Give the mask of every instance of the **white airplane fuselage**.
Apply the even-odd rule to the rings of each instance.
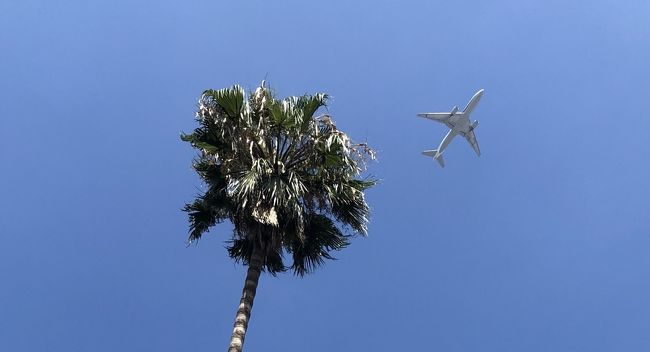
[[[466,138],[477,154],[480,155],[480,151],[474,135],[473,131],[478,125],[478,121],[470,122],[470,115],[482,97],[484,91],[482,88],[472,97],[463,111],[459,112],[458,107],[454,107],[450,113],[427,113],[417,114],[419,116],[431,119],[445,124],[450,130],[445,136],[436,150],[431,150],[423,152],[423,154],[432,157],[439,162],[441,166],[445,166],[442,157],[443,152],[453,139],[458,134]]]

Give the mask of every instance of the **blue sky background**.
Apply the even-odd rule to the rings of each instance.
[[[650,192],[649,141],[650,115],[650,4],[646,1],[377,1],[279,2],[65,1],[3,0],[0,9],[0,351],[225,351],[244,279],[244,269],[228,260],[223,243],[230,233],[230,225],[220,225],[196,245],[186,247],[187,219],[179,209],[194,196],[200,183],[190,167],[194,151],[177,137],[194,127],[193,113],[200,91],[239,83],[252,90],[265,76],[281,96],[323,91],[333,95],[330,111],[339,127],[379,150],[379,161],[370,168],[383,182],[367,194],[373,210],[369,238],[357,240],[324,268],[303,280],[292,276],[262,277],[245,346],[247,351],[650,351]],[[478,159],[462,139],[453,142],[446,153],[447,168],[441,169],[419,151],[436,147],[446,132],[443,126],[415,117],[418,111],[443,111],[465,103],[479,87],[487,90],[473,117],[482,121],[476,133],[484,155]]]

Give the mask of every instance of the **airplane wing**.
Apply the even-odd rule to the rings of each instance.
[[[442,123],[446,125],[451,128],[453,128],[454,127],[449,124],[449,118],[455,113],[449,112],[440,112],[436,113],[419,113],[418,116]]]
[[[468,142],[474,150],[479,157],[480,155],[480,149],[473,130],[469,132],[464,134],[463,136]]]
[[[442,112],[440,113],[419,113],[418,116],[422,117],[436,121],[443,122],[447,120],[452,114],[449,112]]]

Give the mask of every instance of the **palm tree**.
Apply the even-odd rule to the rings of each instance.
[[[247,97],[240,86],[217,90],[206,90],[201,96],[196,116],[199,126],[190,134],[184,134],[180,137],[200,151],[192,166],[206,185],[205,191],[183,209],[189,214],[189,242],[196,241],[215,224],[228,220],[233,224],[234,231],[228,242],[228,253],[231,258],[248,266],[247,274],[239,306],[236,315],[229,351],[241,351],[243,344],[260,275],[263,270],[273,275],[288,270],[299,276],[309,273],[332,257],[330,252],[347,247],[351,236],[366,234],[369,211],[363,192],[376,183],[374,179],[359,178],[368,160],[374,158],[374,152],[364,144],[354,144],[346,134],[337,129],[331,118],[326,114],[315,117],[315,113],[327,104],[328,96],[324,94],[307,95],[277,100],[272,91],[263,83]],[[291,266],[285,265],[284,256],[291,256]]]

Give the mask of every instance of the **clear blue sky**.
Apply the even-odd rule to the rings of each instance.
[[[244,279],[244,269],[228,260],[223,243],[231,229],[223,224],[196,245],[186,247],[187,218],[179,209],[195,195],[199,182],[190,167],[194,151],[177,137],[194,127],[193,113],[200,91],[239,83],[250,89],[266,77],[281,96],[323,91],[333,95],[330,110],[339,127],[379,150],[379,160],[370,170],[383,181],[367,194],[373,210],[369,238],[356,240],[332,262],[310,277],[262,277],[246,343],[247,351],[650,351],[650,165],[650,66],[650,4],[646,1],[357,1],[353,2],[253,1],[15,1],[3,0],[0,7],[0,351],[225,351]],[[443,170],[419,151],[435,147],[446,132],[443,126],[415,117],[416,112],[443,110],[465,103],[479,87],[487,91],[473,116],[482,122],[476,133],[484,155],[477,159],[465,141],[455,140],[446,153],[447,167]]]

